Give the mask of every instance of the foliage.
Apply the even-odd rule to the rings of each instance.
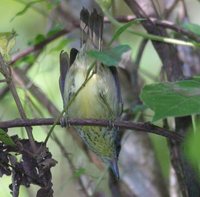
[[[116,66],[120,61],[123,53],[124,53],[131,49],[130,48],[128,45],[120,45],[118,46],[113,48],[102,50],[104,51],[88,51],[88,56],[89,54],[92,58],[93,57],[98,60],[104,64],[108,66]]]
[[[131,98],[126,99],[132,103],[123,111],[124,117],[134,119],[134,123],[140,120],[151,120],[159,124],[168,117],[172,118],[189,116],[193,116],[193,128],[188,129],[183,145],[184,153],[195,169],[200,164],[199,155],[199,124],[195,127],[200,111],[200,79],[198,70],[195,70],[194,65],[199,65],[199,49],[200,25],[192,22],[177,21],[181,26],[171,23],[173,27],[171,30],[177,34],[164,34],[158,35],[145,31],[142,27],[146,21],[160,30],[166,28],[164,21],[161,25],[151,22],[146,18],[136,18],[130,21],[126,18],[126,22],[120,22],[112,15],[111,10],[115,12],[116,6],[111,6],[116,2],[108,0],[98,1],[103,11],[113,28],[109,33],[109,40],[105,39],[108,44],[102,51],[88,51],[88,55],[109,67],[114,66],[118,69],[122,61],[128,64],[125,74],[127,81],[123,77],[121,83],[125,99],[127,94],[131,94]],[[30,12],[34,11],[46,21],[42,32],[37,29],[41,21],[35,21],[34,17],[27,17],[28,23],[23,23],[20,27],[25,33],[16,37],[16,32],[10,29],[0,33],[0,53],[3,57],[4,68],[8,73],[3,72],[1,64],[0,89],[1,121],[19,117],[15,105],[20,103],[10,103],[12,94],[6,95],[5,100],[2,92],[8,92],[12,81],[18,93],[23,92],[20,96],[26,114],[30,119],[29,112],[33,118],[44,117],[59,117],[59,111],[56,106],[62,107],[61,100],[58,90],[58,59],[61,49],[69,50],[69,44],[77,47],[74,28],[78,28],[79,22],[75,16],[79,10],[75,7],[70,12],[66,11],[66,15],[54,12],[62,8],[61,0],[54,0],[50,1],[40,0],[29,1],[17,0],[23,6],[12,15],[9,25],[9,29],[15,23],[19,22]],[[58,158],[63,168],[56,168],[64,178],[61,182],[54,181],[55,191],[59,193],[63,184],[63,189],[75,184],[67,182],[72,175],[83,191],[85,177],[90,177],[91,186],[97,176],[104,182],[103,189],[98,189],[104,192],[108,183],[105,177],[100,177],[100,171],[96,166],[101,166],[100,162],[95,160],[77,138],[71,139],[71,132],[60,133],[55,127],[58,121],[55,121],[52,131],[45,140],[46,132],[41,138],[40,133],[44,133],[44,128],[33,127],[36,152],[32,154],[34,149],[29,136],[27,140],[23,131],[16,129],[0,129],[0,177],[11,176],[13,181],[10,186],[10,190],[13,196],[17,196],[21,185],[29,187],[33,184],[39,186],[36,196],[53,196],[53,185],[52,176],[56,177],[52,170],[57,163]],[[154,62],[155,57],[151,51],[145,56],[144,48],[138,46],[138,38],[151,41],[169,46],[173,45],[179,52],[183,65],[191,69],[191,78],[170,82],[160,82],[159,76],[151,76],[150,72],[154,74],[155,68],[160,63]],[[152,138],[165,175],[169,176],[169,159],[166,152],[168,145],[158,137],[156,140]],[[141,65],[134,65],[133,60],[124,58],[126,52],[133,50],[132,59],[146,59],[145,66],[143,61],[137,61]],[[95,166],[89,162],[85,165],[81,158],[86,156],[97,165]],[[124,190],[110,181],[110,189]],[[24,42],[19,42],[14,49],[15,40],[19,41],[21,36]],[[141,101],[138,105],[139,95],[132,95],[141,90],[140,97]],[[82,151],[76,152],[76,143],[80,146]],[[59,151],[54,154],[55,144],[59,146]],[[148,78],[151,78],[152,83],[147,85]],[[69,167],[63,162],[62,158],[66,159]],[[59,25],[53,22],[62,20]],[[154,112],[153,118],[148,109]],[[34,37],[28,37],[33,31]],[[88,185],[88,191],[94,191]],[[140,68],[146,66],[145,72]],[[5,115],[7,108],[9,115]],[[123,68],[119,74],[123,74]],[[46,69],[47,73],[41,72]],[[129,151],[133,151],[132,146]],[[14,130],[15,135],[11,134]],[[30,25],[31,21],[35,22]],[[120,44],[116,43],[120,40]]]
[[[15,146],[15,144],[11,137],[2,129],[0,129],[0,141],[3,143],[7,145],[14,146]]]
[[[25,6],[21,11],[17,12],[15,16],[11,19],[11,23],[16,17],[24,15],[28,10],[32,8],[32,6],[38,3],[44,2],[44,0],[34,0],[36,1],[31,1],[25,4]]]
[[[182,26],[186,29],[198,35],[199,37],[200,35],[200,25],[192,23],[190,23],[186,22],[188,23],[183,23]]]
[[[165,118],[170,116],[177,117],[191,115],[200,113],[200,78],[198,77],[199,78],[195,78],[188,80],[184,80],[175,82],[167,83],[157,83],[150,85],[146,85],[143,89],[141,94],[141,98],[145,104],[155,112],[155,114],[153,118],[153,122],[154,121]]]

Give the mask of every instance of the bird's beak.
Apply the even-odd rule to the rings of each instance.
[[[117,161],[117,159],[114,159],[110,161],[110,166],[114,175],[115,175],[115,176],[118,181],[120,177],[119,176],[119,171]]]

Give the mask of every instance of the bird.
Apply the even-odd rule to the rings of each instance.
[[[98,51],[102,51],[103,20],[103,16],[99,14],[95,8],[91,13],[83,7],[80,13],[80,28],[81,32],[80,39],[80,50],[72,48],[68,57],[67,52],[61,51],[60,56],[60,80],[59,78],[60,89],[63,101],[63,107],[65,111],[64,120],[73,119],[106,119],[111,122],[119,119],[122,111],[122,104],[120,87],[116,67],[109,67],[103,64],[103,63],[88,55],[88,51],[93,50]],[[119,129],[115,127],[111,125],[107,127],[93,126],[74,126],[78,134],[89,149],[99,156],[102,161],[109,167],[117,179],[119,179],[118,159],[121,146],[120,145]]]

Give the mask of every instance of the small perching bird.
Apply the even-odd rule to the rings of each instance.
[[[103,65],[102,63],[89,56],[87,52],[93,50],[101,51],[102,47],[103,17],[94,9],[91,14],[84,7],[80,14],[81,42],[81,47],[80,51],[73,48],[70,52],[70,56],[69,58],[66,52],[61,52],[60,57],[60,88],[63,100],[66,120],[71,118],[86,119],[105,119],[113,121],[120,117],[122,106],[119,83],[118,81],[116,68]],[[75,128],[78,133],[86,145],[94,152],[110,167],[118,180],[119,177],[119,172],[117,162],[120,149],[120,143],[118,135],[118,129],[114,127],[109,128],[96,126],[76,126]]]

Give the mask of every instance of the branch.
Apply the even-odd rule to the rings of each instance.
[[[166,18],[168,18],[172,12],[176,7],[179,2],[179,0],[175,0],[170,7],[166,8],[164,12],[165,19]]]
[[[177,32],[178,33],[180,33],[197,42],[200,42],[200,37],[194,33],[185,29],[178,25],[170,21],[166,20],[160,20],[154,17],[145,17],[143,16],[142,18],[147,20],[151,20],[154,24],[155,25],[159,27],[163,27],[164,28],[173,30]],[[124,23],[129,22],[133,20],[139,19],[141,17],[137,17],[132,15],[127,15],[129,16],[119,16],[114,18],[119,22],[120,22]],[[104,17],[104,22],[106,23],[110,23],[109,19],[106,17]]]
[[[23,106],[20,99],[18,94],[14,83],[12,79],[10,68],[4,61],[2,56],[0,52],[0,70],[4,76],[7,81],[7,83],[12,95],[18,110],[21,117],[22,118],[25,120],[27,119],[26,114],[23,108]],[[25,127],[30,143],[32,148],[34,152],[36,151],[36,147],[34,139],[32,132],[32,128],[30,126],[26,126],[28,127]]]
[[[152,133],[175,140],[180,142],[183,139],[182,136],[173,131],[171,131],[167,129],[159,127],[148,122],[144,123],[138,122],[136,123],[128,121],[115,121],[111,122],[107,120],[91,119],[71,119],[67,121],[67,125],[76,126],[91,126],[112,127],[116,127],[120,129],[127,129],[140,131],[150,133]],[[32,126],[53,125],[55,121],[55,119],[51,118],[45,118],[43,119],[25,119],[27,120],[21,119],[16,119],[8,121],[4,121],[0,122],[0,128],[4,129],[7,128],[19,127]],[[56,125],[60,125],[60,122],[57,122]]]
[[[13,55],[11,62],[8,64],[13,64],[20,59],[32,53],[42,49],[51,42],[60,37],[70,32],[69,31],[69,30],[64,29],[60,31],[49,37],[43,41],[38,44],[37,44],[26,49],[22,51],[15,55]]]
[[[40,43],[26,49],[13,56],[11,61],[10,64],[13,64],[20,59],[32,53],[42,49],[51,42],[60,37],[72,31],[73,29],[74,28],[79,27],[79,23],[75,23],[72,29],[68,30],[69,29],[64,29],[60,31],[49,37]],[[193,33],[194,32],[188,31],[170,21],[164,20],[159,20],[155,18],[147,18],[149,19],[157,26],[170,29],[182,34],[193,40],[197,42],[200,42],[200,37]],[[115,18],[117,21],[125,23],[125,22],[129,22],[138,18],[136,17],[131,15],[129,16],[119,16]],[[110,23],[110,22],[106,16],[104,19],[105,24],[106,23]]]

